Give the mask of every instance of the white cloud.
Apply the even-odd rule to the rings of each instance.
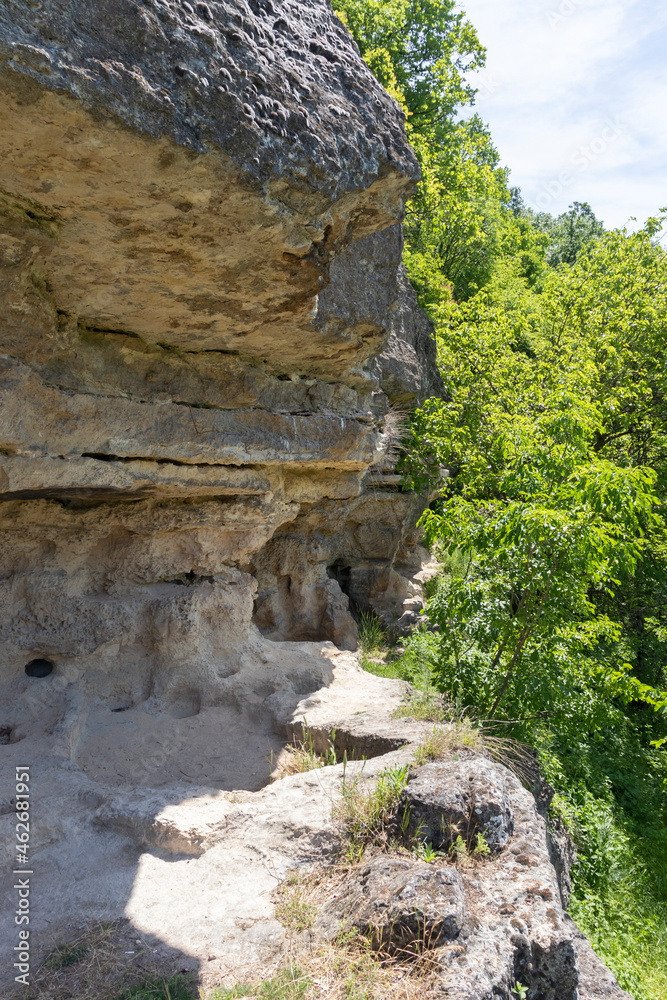
[[[632,0],[467,0],[462,4],[488,50],[487,67],[475,78],[480,91],[475,109],[489,125],[503,161],[512,170],[512,183],[520,186],[528,203],[556,213],[564,211],[573,200],[588,201],[608,226],[624,226],[632,215],[642,220],[667,204],[667,115],[667,72],[663,55],[667,44],[667,7]]]

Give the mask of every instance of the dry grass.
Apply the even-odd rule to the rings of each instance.
[[[126,919],[110,923],[101,923],[88,929],[69,941],[57,943],[45,959],[28,988],[22,987],[14,996],[23,1000],[192,1000],[198,993],[191,979],[174,970],[175,959],[165,968],[157,963],[149,945],[137,945],[137,932]]]
[[[327,751],[323,754],[315,751],[312,735],[307,725],[303,723],[301,739],[285,746],[274,765],[273,755],[271,759],[271,779],[275,781],[285,777],[336,764],[337,758],[334,743],[336,730],[332,732]]]
[[[418,747],[415,754],[415,762],[417,766],[432,760],[443,759],[462,750],[471,750],[507,767],[531,790],[538,776],[538,771],[534,751],[528,746],[513,739],[495,734],[499,723],[472,720],[465,709],[461,710],[444,696],[432,690],[423,691],[413,690],[408,697],[394,713],[395,718],[408,717],[423,721],[431,721],[435,723],[433,734]]]
[[[426,763],[455,755],[458,751],[467,750],[482,752],[484,748],[484,741],[479,729],[465,719],[459,722],[451,724],[447,727],[439,726],[434,726],[432,733],[415,748],[414,755],[415,765],[420,766]]]
[[[289,934],[297,935],[310,930],[314,923],[317,913],[317,907],[309,896],[309,881],[305,879],[297,872],[290,872],[286,880],[279,885],[274,895],[276,917],[285,927]]]
[[[272,780],[277,780],[292,775],[302,773],[325,766],[325,761],[321,756],[305,746],[288,744],[282,750],[271,773]]]
[[[218,989],[207,995],[206,1000],[248,1000],[258,998],[265,1000],[428,1000],[436,995],[436,974],[431,963],[419,958],[414,961],[400,961],[373,952],[368,942],[362,938],[352,938],[343,942],[300,952],[272,977],[244,983],[230,989]]]
[[[258,977],[256,982],[247,982],[230,990],[218,989],[207,995],[207,1000],[244,1000],[257,997],[269,1000],[398,1000],[427,1000],[434,993],[437,969],[433,961],[419,950],[407,955],[398,955],[373,950],[370,940],[356,933],[341,935],[331,944],[314,943],[310,931],[319,906],[326,902],[355,868],[347,864],[322,866],[306,875],[292,874],[276,891],[276,913],[287,930],[289,959],[271,978]]]

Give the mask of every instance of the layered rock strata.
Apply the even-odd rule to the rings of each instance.
[[[365,605],[415,593],[391,566],[420,509],[420,500],[400,494],[392,472],[371,473],[391,443],[384,429],[390,397],[404,405],[432,389],[430,331],[400,268],[402,207],[418,173],[399,110],[363,64],[343,27],[324,2],[180,3],[126,0],[49,3],[5,3],[0,11],[2,323],[0,327],[0,524],[3,546],[1,635],[5,679],[19,678],[28,660],[46,658],[63,678],[92,680],[131,702],[168,689],[186,661],[191,675],[231,671],[239,644],[253,635],[248,611],[256,595],[255,623],[274,640],[330,640],[353,649],[357,638],[348,598]]]
[[[415,589],[391,564],[416,550],[412,530],[423,501],[400,492],[388,453],[395,437],[392,401],[403,407],[433,390],[430,330],[401,269],[401,217],[419,172],[397,106],[373,77],[325,0],[237,0],[195,4],[165,0],[7,0],[0,7],[0,686],[3,790],[12,785],[14,764],[30,765],[42,808],[30,842],[50,905],[33,917],[36,950],[77,921],[119,916],[130,896],[139,856],[126,864],[122,821],[99,809],[113,788],[151,802],[149,789],[165,789],[170,802],[196,796],[195,788],[256,790],[265,785],[297,703],[331,687],[348,715],[385,697],[331,642],[354,649],[358,638],[349,600],[368,605],[410,597]],[[48,874],[64,870],[73,843],[109,889],[58,888]],[[12,863],[13,798],[3,792],[2,816]]]

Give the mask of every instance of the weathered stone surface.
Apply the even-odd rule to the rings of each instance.
[[[477,834],[482,833],[491,849],[497,851],[507,846],[514,830],[514,818],[506,787],[504,771],[490,762],[474,758],[426,764],[411,776],[401,798],[399,813],[408,808],[410,816],[410,832],[438,848],[449,848],[460,836],[466,844],[474,845]]]
[[[405,141],[401,112],[354,51],[349,36],[328,5],[317,0],[282,0],[279,6],[268,0],[211,2],[189,5],[161,0],[100,0],[93,6],[78,0],[52,0],[45,9],[7,0],[0,21],[0,42],[4,65],[55,90],[69,92],[87,106],[116,116],[134,129],[155,136],[169,135],[181,146],[204,153],[212,144],[226,151],[248,175],[266,180],[287,176],[297,191],[321,191],[326,203],[337,200],[344,191],[368,188],[380,173],[393,170],[400,180],[417,172],[414,155]]]
[[[365,469],[375,458],[380,443],[372,421],[322,415],[290,416],[256,410],[218,411],[166,403],[153,406],[120,397],[102,397],[62,392],[42,386],[26,367],[10,360],[0,363],[0,449],[11,454],[58,457],[90,455],[126,458],[154,458],[203,465],[267,465],[290,462],[345,469]]]
[[[47,7],[7,3],[0,12],[0,265],[1,269],[0,500],[101,505],[149,497],[169,499],[264,497],[263,511],[296,501],[304,511],[332,502],[339,541],[332,556],[312,535],[301,548],[287,599],[270,596],[285,590],[273,553],[246,566],[280,524],[273,514],[242,527],[228,504],[229,530],[215,535],[221,563],[256,570],[262,579],[256,619],[274,639],[331,639],[354,649],[358,632],[336,574],[327,572],[370,507],[346,529],[347,502],[361,495],[363,473],[379,460],[389,441],[382,424],[388,402],[369,363],[413,306],[402,304],[400,216],[418,172],[397,105],[373,79],[341,24],[325,3],[217,3],[194,5],[116,0],[93,4],[52,0]],[[33,566],[26,594],[47,588],[64,607],[104,609],[104,597],[69,578],[66,548],[55,543],[62,562],[51,558],[40,584]],[[389,545],[370,537],[364,543],[374,567],[362,601],[380,600],[384,587],[407,586],[389,567],[407,520],[403,514],[394,518]],[[34,634],[44,655],[81,647],[45,626],[41,609]],[[182,554],[180,574],[201,575],[185,555],[201,542],[185,542],[186,522],[173,539]],[[14,609],[2,626],[9,637],[18,635]],[[14,568],[9,590],[21,592],[21,570]],[[170,558],[161,577],[173,578]],[[24,647],[31,629],[19,627]]]
[[[371,479],[362,495],[350,501],[344,509],[330,501],[303,509],[292,523],[277,531],[271,541],[252,560],[252,571],[258,582],[255,622],[264,634],[276,640],[288,638],[313,639],[327,608],[323,599],[333,583],[359,608],[371,607],[391,624],[401,615],[403,601],[421,594],[420,585],[391,568],[403,540],[423,510],[427,500],[414,494],[376,489]],[[344,648],[356,648],[356,626],[348,613],[346,626],[342,616],[335,635],[327,635]]]
[[[396,303],[389,322],[389,335],[382,351],[372,364],[371,370],[379,377],[381,388],[395,407],[409,408],[431,396],[442,396],[444,389],[436,361],[435,333],[427,316],[418,306],[416,294],[407,276],[405,268],[400,266],[397,273],[397,289]]]
[[[315,932],[330,940],[339,933],[355,930],[370,937],[374,947],[414,956],[427,948],[433,948],[457,938],[463,925],[465,910],[461,880],[455,868],[440,868],[393,858],[378,857],[353,872],[322,909],[315,927]]]
[[[322,329],[313,321],[315,298],[329,280],[329,262],[337,250],[396,221],[418,172],[403,133],[400,112],[357,55],[339,21],[321,0],[282,3],[279,11],[242,2],[210,3],[207,15],[173,3],[114,0],[95,4],[52,1],[46,11],[8,2],[0,13],[0,57],[3,97],[1,188],[5,221],[4,253],[9,272],[7,341],[16,352],[39,330],[47,342],[39,353],[44,361],[69,339],[74,349],[84,329],[135,333],[147,341],[191,350],[229,350],[266,358],[275,372],[347,373],[368,359],[378,341],[375,306],[366,317],[362,295],[351,327],[346,314],[332,336],[331,316]]]

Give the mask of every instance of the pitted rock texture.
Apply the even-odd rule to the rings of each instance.
[[[546,840],[546,824],[537,811],[534,798],[505,767],[482,759],[471,758],[434,766],[449,769],[449,791],[442,776],[438,782],[446,809],[458,784],[457,771],[464,780],[463,794],[474,788],[474,802],[482,807],[481,817],[504,817],[504,830],[508,832],[510,815],[512,819],[512,832],[480,867],[462,871],[466,904],[467,920],[458,941],[440,950],[438,958],[443,967],[442,983],[444,995],[453,995],[465,1000],[489,1000],[493,996],[511,1000],[517,980],[526,987],[529,1000],[578,1000],[579,971],[576,945],[562,909],[556,873],[550,861]],[[415,771],[415,781],[419,784],[425,771],[427,785],[433,788],[432,764]]]
[[[456,869],[435,868],[425,864],[416,864],[398,859],[378,857],[354,872],[321,911],[315,926],[315,932],[330,938],[355,930],[370,937],[375,948],[416,956],[427,948],[433,948],[459,936],[463,923],[465,910],[461,881]]]
[[[489,762],[463,759],[458,761],[436,762],[425,765],[411,776],[402,795],[398,814],[409,813],[409,831],[439,849],[449,849],[459,836],[464,843],[474,845],[477,835],[482,833],[491,851],[497,851],[507,846],[514,829],[514,817],[506,786],[504,771]]]
[[[211,146],[222,148],[251,177],[278,184],[275,194],[299,201],[321,191],[320,204],[326,206],[347,191],[367,188],[382,174],[394,173],[399,185],[417,173],[415,157],[405,140],[402,113],[358,56],[348,34],[327,3],[316,0],[209,0],[192,4],[170,0],[52,0],[38,5],[6,0],[0,15],[0,43],[4,65],[54,90],[65,91],[105,115],[113,114],[134,129],[157,137],[167,135],[186,148],[205,153]]]
[[[128,0],[52,0],[38,7],[9,2],[0,11],[0,67],[3,95],[1,191],[7,230],[5,254],[11,269],[12,303],[24,298],[32,308],[9,324],[13,344],[24,339],[25,322],[49,332],[48,359],[77,342],[87,329],[126,333],[188,351],[231,351],[261,358],[280,372],[327,374],[346,374],[376,354],[383,336],[374,302],[370,314],[343,315],[335,336],[336,316],[318,324],[315,298],[328,284],[331,258],[353,240],[374,234],[398,220],[419,171],[405,138],[398,106],[375,81],[340,22],[322,0],[273,4],[235,2],[192,5]],[[359,290],[350,304],[364,305]]]
[[[410,886],[424,878],[425,896],[440,880],[448,881],[450,895],[439,903],[441,919],[449,921],[445,941],[422,935],[421,942],[439,968],[434,995],[465,1000],[514,1000],[517,980],[527,989],[528,1000],[579,1000],[580,972],[574,924],[566,919],[561,905],[557,878],[548,854],[545,821],[538,814],[534,799],[513,774],[503,766],[467,752],[465,756],[422,766],[412,772],[398,814],[411,807],[410,830],[442,847],[458,835],[452,826],[443,837],[443,824],[458,822],[464,840],[478,829],[489,829],[492,841],[493,817],[502,816],[505,836],[496,842],[494,852],[485,859],[463,862],[454,868],[451,856],[428,865],[402,859],[400,869],[389,877]],[[349,924],[373,928],[372,914],[380,930],[385,927],[385,912],[399,926],[407,919],[408,901],[401,898],[401,888],[390,903],[386,899],[384,868],[391,867],[385,857],[357,870],[341,887],[334,902],[326,904],[318,924],[325,936],[331,933],[332,920],[344,929]],[[412,929],[425,924],[423,900],[414,893],[415,922]],[[424,872],[431,872],[430,883]]]

